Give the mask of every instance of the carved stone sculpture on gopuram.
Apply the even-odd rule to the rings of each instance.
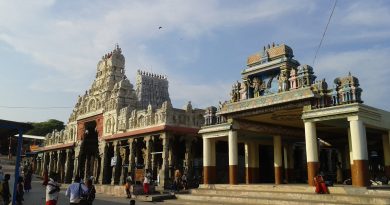
[[[218,112],[225,112],[229,109],[236,107],[240,109],[247,105],[252,105],[256,102],[261,104],[268,105],[273,103],[278,105],[278,100],[284,101],[289,101],[289,97],[296,96],[305,97],[305,95],[313,96],[312,108],[318,108],[356,102],[361,102],[361,94],[362,90],[359,86],[359,82],[357,78],[350,75],[343,77],[335,78],[335,85],[333,89],[329,89],[327,83],[324,79],[317,81],[312,67],[304,64],[302,66],[298,61],[294,59],[293,50],[288,46],[284,44],[279,45],[274,43],[271,45],[267,45],[259,52],[249,56],[247,60],[247,67],[241,73],[243,81],[234,83],[230,95],[230,101],[220,108]],[[255,100],[258,98],[265,98],[262,100]],[[244,103],[249,101],[254,103]]]

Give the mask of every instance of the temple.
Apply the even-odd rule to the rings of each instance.
[[[36,172],[42,174],[45,168],[60,173],[60,182],[69,183],[77,174],[84,178],[94,176],[95,183],[118,185],[123,184],[128,173],[141,169],[150,169],[154,179],[159,181],[161,186],[166,187],[173,178],[173,169],[179,169],[188,173],[189,177],[202,176],[205,184],[302,183],[313,185],[313,177],[321,171],[338,183],[350,178],[354,187],[369,187],[369,179],[375,176],[390,176],[390,147],[389,143],[390,113],[386,111],[363,104],[362,93],[358,79],[349,73],[342,77],[336,77],[330,87],[325,79],[318,80],[311,66],[300,64],[294,57],[293,51],[289,46],[272,44],[266,46],[256,53],[248,57],[246,67],[241,73],[242,80],[233,83],[229,101],[222,102],[216,107],[209,107],[205,109],[194,109],[190,102],[182,109],[173,108],[169,97],[167,76],[137,70],[135,89],[125,74],[125,60],[121,50],[118,46],[111,52],[103,56],[97,65],[96,78],[89,89],[78,98],[65,129],[47,134],[44,146],[35,160]]]
[[[361,97],[362,90],[359,86],[359,80],[350,73],[343,77],[335,78],[333,87],[329,88],[325,79],[317,80],[312,67],[308,65],[302,65],[294,59],[293,51],[289,46],[272,44],[264,47],[261,51],[248,57],[247,62],[247,67],[241,72],[242,80],[233,84],[229,99],[217,107],[210,107],[206,109],[205,118],[205,124],[199,132],[203,138],[203,160],[204,180],[205,184],[273,183],[277,184],[286,183],[307,183],[313,186],[313,179],[315,175],[321,172],[336,182],[342,182],[346,179],[351,177],[353,186],[364,187],[369,185],[369,179],[380,175],[390,177],[390,149],[389,145],[390,113],[363,104]]]
[[[203,116],[204,110],[193,108],[190,101],[183,109],[173,108],[168,94],[168,80],[166,76],[160,75],[139,70],[137,72],[135,89],[125,74],[125,59],[118,45],[113,51],[103,56],[97,65],[96,78],[89,89],[81,96],[77,100],[65,129],[60,131],[54,131],[46,136],[45,144],[35,161],[36,165],[36,173],[42,174],[46,166],[49,172],[56,172],[60,174],[60,181],[69,184],[76,175],[86,178],[93,176],[97,184],[123,184],[129,172],[135,174],[136,169],[142,170],[149,169],[155,181],[159,175],[160,186],[164,187],[173,174],[174,169],[188,170],[188,175],[201,174],[202,169],[201,162],[194,166],[194,161],[202,161],[201,145],[202,141],[198,133],[199,129],[204,120]]]

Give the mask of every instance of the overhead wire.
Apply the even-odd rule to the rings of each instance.
[[[338,0],[335,0],[332,10],[327,23],[324,31],[322,35],[322,37],[318,46],[316,50],[315,55],[313,59],[313,63],[312,64],[314,68],[316,58],[317,58],[318,53],[322,45],[322,43],[326,34],[326,32],[331,21],[334,11],[336,7],[337,3]]]

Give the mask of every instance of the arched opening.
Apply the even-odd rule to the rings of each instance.
[[[98,137],[98,133],[96,129],[96,121],[85,122],[85,130],[83,140],[81,144],[80,151],[80,164],[79,169],[80,177],[85,178],[90,177],[92,176],[96,178],[99,174],[99,160]]]

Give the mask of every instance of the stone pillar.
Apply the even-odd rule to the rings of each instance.
[[[354,180],[353,182],[353,186],[361,187],[365,187],[369,185],[368,170],[368,159],[367,142],[365,128],[362,121],[353,117],[354,118],[348,118],[350,125],[351,139],[353,155],[353,160],[352,175]]]
[[[192,137],[188,137],[190,138],[186,138],[185,143],[186,148],[185,155],[185,159],[186,165],[185,169],[187,170],[187,176],[188,178],[192,178],[193,171],[192,164],[193,160],[192,151],[192,144],[194,140]]]
[[[48,174],[49,174],[55,170],[53,170],[54,166],[54,159],[53,154],[50,150],[49,155],[49,163]]]
[[[168,185],[169,179],[169,173],[168,175],[169,169],[169,161],[168,163],[169,151],[170,135],[167,133],[162,133],[160,136],[161,141],[162,139],[162,164],[161,169],[159,172],[160,182],[159,186],[163,187],[167,185]]]
[[[148,169],[150,170],[151,168],[151,148],[152,150],[151,146],[152,148],[151,136],[146,136],[148,137],[144,137],[145,146],[146,148],[145,152],[145,156],[144,160],[145,170]]]
[[[390,178],[390,146],[389,141],[390,133],[383,135],[382,138],[383,148],[384,154],[383,152],[384,157],[385,173],[387,178]]]
[[[135,150],[134,143],[134,139],[128,139],[129,149],[129,154],[128,158],[129,162],[128,161],[129,166],[128,168],[128,172],[131,172],[134,176],[134,172],[135,158],[135,153],[134,155]]]
[[[238,160],[238,150],[237,135],[237,131],[230,130],[228,136],[228,142],[229,162],[229,183],[232,184],[238,184]]]
[[[308,171],[308,183],[310,186],[314,186],[314,182],[313,180],[317,173],[319,168],[318,151],[317,139],[316,130],[316,126],[314,122],[306,122],[304,123],[305,129],[305,137],[306,151],[306,155]]]
[[[66,151],[65,171],[64,183],[71,183],[71,168],[70,170],[71,166],[71,151],[72,150],[68,149]]]
[[[120,155],[119,145],[119,141],[114,141],[113,143],[114,151],[114,155],[116,158],[116,162],[117,162],[115,166],[112,167],[112,174],[111,183],[112,185],[117,184],[118,184],[117,177],[116,177],[119,171],[119,163],[118,163]]]
[[[107,184],[108,182],[107,173],[109,172],[110,166],[108,163],[108,160],[110,160],[107,155],[108,155],[108,143],[104,141],[103,141],[99,144],[100,162],[100,172],[98,176],[97,177],[97,183],[103,184]]]
[[[274,164],[275,180],[275,184],[281,184],[282,182],[282,149],[281,136],[275,136],[273,137],[274,151]]]
[[[215,140],[210,138],[203,138],[203,164],[204,180],[204,184],[215,184],[216,180],[216,175],[215,146]]]
[[[80,176],[80,169],[79,165],[80,167],[79,161],[80,163],[80,146],[76,146],[74,150],[74,162],[73,181],[76,176]]]
[[[172,136],[170,139],[170,143],[168,145],[168,167],[169,165],[168,171],[168,175],[170,179],[173,179],[174,177],[174,171],[176,170],[173,170],[174,166],[173,149],[173,142],[174,138]]]
[[[246,173],[245,171],[246,179],[246,184],[256,183],[258,181],[259,165],[259,159],[258,144],[254,142],[246,142],[245,145],[245,163]]]
[[[122,165],[120,179],[119,183],[120,185],[125,184],[127,175],[128,169],[125,165],[125,163],[129,161],[128,158],[128,154],[125,152],[127,152],[126,147],[122,147],[120,148],[121,162],[122,162],[121,165]]]

